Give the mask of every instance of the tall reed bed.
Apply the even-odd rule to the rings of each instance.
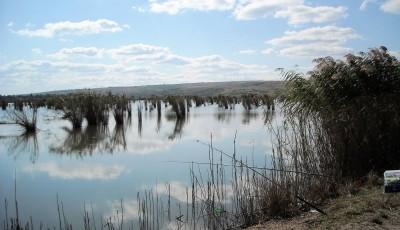
[[[98,94],[91,92],[87,92],[85,93],[68,95],[60,98],[57,104],[61,104],[65,114],[64,118],[70,120],[74,129],[80,129],[82,125],[83,119],[86,119],[88,126],[107,125],[109,121],[109,113],[111,109],[116,125],[123,125],[128,118],[129,120],[132,114],[130,100],[126,96]]]
[[[289,116],[315,123],[325,132],[324,151],[320,152],[321,157],[333,155],[337,163],[334,167],[337,171],[336,179],[340,182],[363,177],[371,171],[381,173],[387,169],[400,167],[400,142],[396,140],[400,139],[400,105],[397,99],[400,95],[400,63],[384,46],[365,53],[346,55],[344,60],[335,60],[331,57],[315,59],[316,67],[306,75],[290,71],[285,74],[287,89],[282,99],[285,113]]]
[[[138,196],[138,200],[141,205],[139,213],[141,224],[139,229],[159,229],[160,223],[168,223],[178,229],[235,229],[247,227],[272,218],[288,218],[306,210],[314,209],[323,213],[318,207],[324,200],[336,194],[337,185],[334,179],[334,159],[333,155],[321,157],[319,153],[325,147],[320,143],[326,140],[324,131],[315,123],[306,125],[298,120],[288,120],[285,126],[270,126],[275,138],[273,151],[270,159],[266,159],[264,165],[257,165],[250,159],[238,158],[235,141],[232,154],[214,147],[212,143],[198,142],[209,148],[209,162],[191,162],[190,173],[191,184],[186,187],[186,202],[176,201],[171,204],[171,185],[167,185],[164,202],[152,191],[145,192],[143,197]],[[175,206],[175,211],[170,210]]]

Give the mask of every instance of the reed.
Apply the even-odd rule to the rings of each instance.
[[[63,98],[61,99],[63,104],[64,115],[63,118],[68,120],[71,122],[73,129],[81,129],[83,120],[84,118],[84,109],[82,105],[82,101],[83,97],[81,96],[68,96],[70,97]]]
[[[138,120],[138,133],[140,137],[142,133],[142,105],[140,101],[139,104],[137,108]]]
[[[400,62],[383,46],[358,55],[350,54],[346,55],[345,60],[335,60],[329,57],[317,59],[315,68],[306,76],[299,73],[289,71],[285,74],[287,91],[282,98],[285,115],[312,122],[318,122],[318,126],[327,134],[323,137],[329,140],[322,143],[326,146],[320,156],[333,154],[337,163],[334,167],[337,171],[336,177],[338,181],[349,180],[366,175],[371,170],[381,173],[388,168],[400,168],[400,143],[396,140],[400,139],[400,107],[397,98],[400,94]]]
[[[157,132],[160,130],[161,126],[162,111],[161,100],[157,100],[156,102],[157,114],[157,129],[156,127]]]
[[[329,173],[330,167],[325,163],[330,161],[325,158],[321,159],[317,152],[321,150],[315,146],[319,137],[315,137],[319,129],[305,126],[299,123],[294,123],[285,127],[272,127],[276,136],[276,141],[270,164],[265,163],[264,167],[255,165],[253,160],[237,158],[239,154],[236,150],[236,136],[233,142],[233,153],[227,153],[215,147],[211,138],[210,143],[198,141],[199,144],[207,146],[209,158],[208,162],[190,162],[190,183],[186,188],[186,203],[172,198],[173,184],[166,184],[164,193],[160,188],[151,189],[137,194],[138,218],[136,222],[126,222],[124,216],[124,205],[121,199],[119,207],[113,215],[96,221],[92,210],[88,210],[84,203],[83,210],[83,226],[77,226],[86,229],[95,229],[98,222],[105,229],[183,229],[237,229],[247,227],[266,219],[290,217],[315,206],[323,201],[332,189],[331,177],[321,173]],[[60,229],[73,229],[64,212],[63,204],[57,199],[58,215]],[[303,133],[293,133],[293,128],[302,127]],[[310,128],[314,130],[312,134],[308,133]],[[11,225],[15,227],[15,220],[12,221]],[[33,229],[28,226],[24,229]],[[206,166],[200,169],[200,165]],[[21,226],[22,220],[18,220]]]
[[[4,100],[1,101],[1,106],[2,110],[6,110],[8,105],[8,103]]]
[[[99,124],[106,125],[108,124],[109,114],[109,100],[106,96],[98,95],[94,93],[88,93],[83,95],[83,105],[85,108],[85,117],[87,121],[88,125],[92,126],[101,125]]]
[[[171,106],[173,111],[175,112],[177,120],[178,119],[183,119],[186,117],[187,111],[185,100],[183,97],[168,97],[167,100],[168,102]]]
[[[113,105],[112,108],[115,121],[117,125],[122,125],[124,124],[126,113],[129,117],[129,113],[131,113],[130,103],[127,97],[125,96],[112,96],[111,100]]]
[[[25,133],[35,133],[37,130],[37,108],[30,108],[26,107],[21,110],[17,110],[15,109],[8,111],[7,112],[9,119],[11,120],[21,127],[22,127]]]

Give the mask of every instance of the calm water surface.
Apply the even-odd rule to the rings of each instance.
[[[106,217],[111,215],[119,205],[120,199],[123,199],[126,219],[135,219],[137,215],[137,193],[149,189],[157,191],[160,196],[166,195],[166,183],[171,184],[171,196],[177,202],[186,200],[186,186],[190,185],[189,164],[182,162],[208,162],[209,156],[207,146],[197,142],[199,140],[209,143],[212,139],[214,146],[232,154],[234,135],[237,130],[236,146],[239,157],[254,161],[256,165],[263,166],[271,151],[271,136],[265,123],[266,117],[262,107],[246,114],[240,104],[233,110],[223,110],[214,105],[203,107],[195,107],[190,110],[188,119],[179,123],[169,112],[169,108],[163,109],[161,118],[159,120],[156,111],[143,111],[143,121],[140,127],[136,110],[132,116],[132,121],[125,127],[116,128],[112,116],[108,127],[98,128],[85,127],[79,132],[72,132],[70,122],[61,119],[62,112],[44,109],[39,109],[39,132],[33,136],[22,136],[20,128],[13,125],[0,125],[0,197],[2,201],[0,207],[0,219],[3,223],[5,214],[4,207],[4,199],[9,200],[9,215],[14,212],[14,179],[16,174],[17,196],[21,218],[27,220],[31,215],[36,222],[41,221],[50,225],[58,226],[56,194],[63,201],[65,213],[72,225],[83,226],[83,204],[91,204],[97,217]],[[6,119],[6,111],[0,111],[0,121]],[[272,114],[274,121],[279,120],[279,116]],[[223,158],[229,163],[229,159]]]

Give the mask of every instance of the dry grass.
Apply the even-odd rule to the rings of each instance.
[[[367,185],[357,188],[358,192],[353,195],[352,194],[342,195],[335,199],[328,201],[323,207],[328,215],[324,216],[314,212],[309,212],[290,219],[280,220],[272,220],[262,224],[249,228],[250,230],[261,229],[346,229],[350,230],[359,229],[400,229],[400,193],[394,194],[384,194],[381,186],[370,187]]]

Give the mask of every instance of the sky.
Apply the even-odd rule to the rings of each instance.
[[[346,53],[356,53],[384,45],[395,57],[400,57],[400,0],[339,0],[335,1],[317,0],[172,0],[56,0],[0,0],[0,95],[42,92],[56,90],[83,88],[218,81],[261,80],[278,80],[282,78],[277,68],[306,72],[313,68],[313,59],[328,56],[341,59]]]

